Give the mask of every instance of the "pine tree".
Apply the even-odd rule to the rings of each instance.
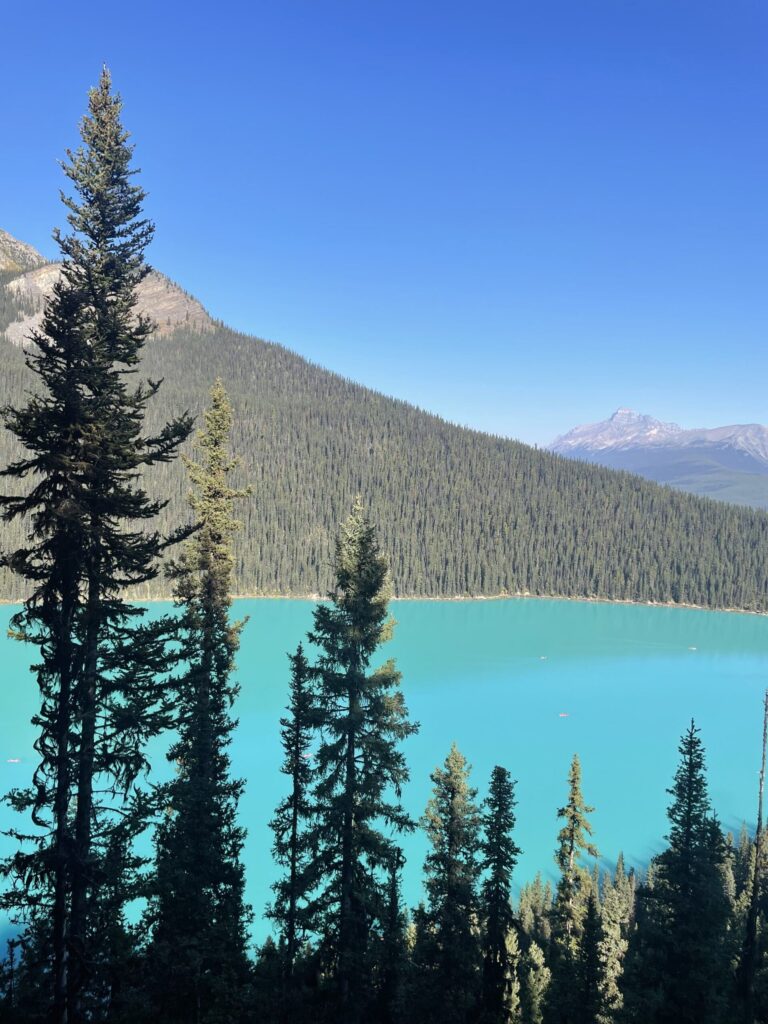
[[[576,973],[576,984],[572,1006],[573,1018],[579,1024],[595,1024],[600,1018],[603,1006],[602,994],[605,986],[604,972],[600,954],[600,946],[603,935],[597,894],[594,886],[589,893],[579,946]]]
[[[630,882],[625,874],[623,857],[620,853],[614,878],[605,877],[601,910],[601,935],[598,948],[600,967],[600,1009],[597,1019],[598,1024],[615,1024],[623,1005],[621,986],[625,958],[628,944],[627,939],[633,911],[634,896]]]
[[[241,860],[244,832],[237,822],[237,809],[244,782],[231,778],[227,749],[235,722],[230,713],[239,689],[231,679],[243,622],[230,622],[232,570],[232,538],[239,526],[233,514],[234,502],[245,493],[231,488],[228,478],[237,464],[228,452],[232,412],[223,384],[215,382],[204,426],[193,443],[200,461],[185,460],[192,485],[190,502],[198,527],[178,560],[169,569],[181,614],[178,634],[185,670],[176,684],[178,738],[167,755],[177,768],[176,777],[159,792],[165,811],[155,833],[156,856],[149,917],[153,929],[148,959],[158,1013],[165,1022],[235,1022],[242,1011],[248,973],[246,947],[249,912],[244,903],[244,872]]]
[[[382,925],[376,960],[376,973],[379,979],[378,987],[378,997],[371,1019],[380,1024],[393,1024],[402,1018],[404,1010],[403,1006],[408,964],[407,959],[407,918],[403,910],[401,894],[401,875],[404,859],[398,850],[390,867],[386,893],[386,915]]]
[[[432,773],[433,795],[428,804],[423,823],[432,847],[425,860],[425,885],[428,897],[428,919],[433,937],[433,954],[422,984],[426,999],[422,1019],[447,1024],[464,1024],[476,1009],[479,999],[480,963],[481,958],[477,930],[479,908],[477,886],[480,871],[479,854],[479,832],[481,817],[476,801],[477,791],[469,785],[469,765],[454,743],[443,765]]]
[[[41,756],[31,792],[14,796],[15,808],[30,811],[38,831],[37,850],[16,856],[17,902],[42,901],[50,922],[53,1022],[79,1024],[83,1014],[82,997],[88,983],[93,939],[91,924],[101,855],[93,831],[144,766],[143,745],[166,721],[154,675],[167,661],[165,622],[143,625],[137,621],[145,610],[124,601],[125,587],[150,581],[157,575],[157,557],[174,538],[164,538],[149,525],[166,503],[149,499],[138,479],[149,467],[171,460],[192,426],[186,416],[172,422],[153,438],[141,434],[145,410],[161,385],[155,382],[129,386],[153,323],[136,312],[136,288],[148,271],[143,255],[154,229],[140,214],[145,192],[132,181],[132,148],[120,120],[121,104],[105,68],[98,86],[89,93],[89,111],[81,125],[83,147],[69,154],[64,169],[74,188],[75,198],[64,198],[71,234],[54,233],[63,257],[62,273],[26,353],[27,366],[36,379],[36,391],[23,408],[4,410],[4,424],[28,452],[4,471],[5,476],[34,482],[26,494],[1,498],[6,522],[24,516],[31,524],[30,543],[3,558],[2,563],[28,582],[29,596],[13,623],[19,637],[38,646],[41,658],[36,668],[41,697],[37,747]]]
[[[529,946],[522,960],[521,977],[521,1007],[525,1024],[543,1024],[547,995],[551,978],[551,972],[546,962],[544,951],[534,940]]]
[[[541,949],[548,949],[551,938],[552,892],[550,881],[544,883],[539,871],[532,882],[522,886],[520,896],[518,908],[518,917],[521,930],[529,940],[535,941]]]
[[[311,670],[300,643],[294,655],[290,656],[291,678],[288,716],[281,719],[281,734],[284,756],[281,771],[291,780],[291,790],[278,807],[271,824],[275,839],[273,850],[276,862],[287,873],[273,885],[274,901],[267,914],[279,926],[284,969],[286,996],[290,995],[297,953],[307,925],[306,901],[315,884],[312,854],[308,841],[307,830],[311,812],[310,793],[313,776],[311,747],[313,742],[315,717],[314,696],[311,686]]]
[[[380,645],[391,637],[393,622],[388,618],[389,576],[386,559],[381,555],[375,534],[358,497],[338,539],[335,560],[336,585],[327,602],[316,607],[310,641],[321,649],[315,669],[320,742],[316,757],[316,780],[312,796],[314,825],[308,836],[318,873],[318,890],[313,901],[315,931],[322,936],[337,990],[337,1020],[342,1024],[358,1022],[372,994],[371,932],[380,930],[387,911],[386,884],[388,870],[400,851],[392,834],[413,829],[413,823],[400,803],[401,790],[409,775],[400,744],[418,728],[409,722],[397,671],[392,660],[371,671],[370,662]]]
[[[482,1001],[483,1019],[492,1024],[505,1024],[510,1018],[510,1004],[511,992],[514,987],[514,965],[510,960],[510,935],[514,933],[513,947],[517,945],[516,927],[511,899],[511,886],[512,874],[521,851],[512,838],[515,821],[515,784],[507,770],[497,765],[493,770],[483,816],[484,836],[481,867],[486,873],[482,886],[481,911],[484,924]]]
[[[724,887],[723,868],[726,848],[718,821],[711,814],[705,771],[705,757],[698,730],[693,722],[680,741],[680,762],[670,794],[668,848],[653,862],[653,873],[639,894],[637,925],[632,938],[632,961],[625,993],[630,1019],[638,1024],[712,1024],[722,1020],[724,997],[729,988],[728,967],[725,945],[730,909]]]
[[[547,1006],[547,1020],[553,1024],[571,1024],[577,1020],[578,964],[583,927],[590,893],[594,888],[590,873],[580,860],[585,855],[595,858],[599,856],[597,848],[590,840],[592,829],[587,816],[595,810],[585,804],[581,789],[581,767],[578,755],[574,755],[568,775],[569,795],[567,804],[558,810],[558,816],[564,823],[559,833],[555,860],[561,872],[553,910],[552,977]]]

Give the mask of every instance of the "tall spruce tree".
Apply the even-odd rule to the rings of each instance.
[[[594,885],[589,871],[582,862],[584,855],[596,858],[600,855],[595,845],[591,841],[592,829],[587,816],[595,810],[585,804],[581,787],[581,765],[578,755],[574,755],[568,774],[569,795],[566,805],[558,810],[558,817],[564,821],[558,836],[558,846],[555,857],[560,873],[553,910],[552,979],[548,995],[546,1018],[549,1024],[572,1024],[578,1020],[579,961],[584,920],[587,912],[589,897]]]
[[[639,893],[637,924],[632,937],[631,963],[625,992],[629,1019],[639,1024],[712,1024],[724,1020],[726,994],[730,988],[725,948],[730,910],[724,884],[725,842],[718,822],[712,815],[705,772],[705,755],[698,731],[693,721],[679,743],[680,761],[670,793],[668,848],[652,862],[653,871]]]
[[[234,517],[234,502],[246,492],[233,489],[228,479],[237,464],[228,451],[233,412],[221,381],[215,381],[203,428],[193,442],[199,461],[185,459],[192,486],[190,502],[198,528],[169,570],[180,615],[178,636],[184,669],[175,685],[177,738],[167,756],[176,767],[176,777],[159,791],[164,811],[155,832],[156,857],[149,914],[152,931],[148,962],[157,1014],[165,1022],[235,1022],[243,1011],[248,972],[246,949],[249,912],[244,903],[244,873],[241,856],[245,833],[236,820],[243,782],[231,777],[228,748],[235,723],[231,711],[239,689],[231,677],[243,622],[231,622],[232,537],[240,525]]]
[[[508,770],[497,765],[493,770],[483,816],[484,834],[481,867],[486,872],[481,891],[481,913],[483,921],[483,964],[482,997],[483,1020],[491,1024],[507,1024],[516,984],[514,973],[517,964],[511,961],[510,935],[516,930],[511,893],[512,874],[521,851],[512,838],[515,821],[515,785]],[[517,948],[516,933],[513,947]]]
[[[391,637],[393,622],[388,616],[390,585],[388,567],[359,497],[337,540],[335,556],[336,585],[327,602],[316,606],[310,641],[320,649],[315,669],[320,740],[315,762],[316,780],[313,792],[314,825],[309,837],[314,852],[319,884],[313,901],[315,930],[323,937],[323,945],[336,986],[336,1020],[343,1024],[355,1024],[375,996],[372,978],[371,934],[380,931],[387,914],[387,874],[399,851],[394,835],[415,827],[399,800],[409,772],[399,744],[418,729],[408,721],[399,675],[392,660],[371,670],[371,661],[379,646]]]
[[[551,971],[547,965],[544,951],[535,940],[531,942],[522,960],[520,973],[521,979],[521,1007],[525,1024],[543,1024],[548,990],[551,979]]]
[[[150,467],[173,458],[192,427],[187,417],[172,421],[154,438],[142,435],[145,410],[161,385],[129,382],[154,324],[136,311],[136,288],[148,271],[143,256],[154,229],[140,214],[145,192],[132,181],[132,148],[120,120],[121,106],[106,69],[89,96],[89,110],[81,125],[82,147],[69,153],[64,169],[74,189],[74,197],[64,198],[71,234],[54,233],[63,258],[61,276],[46,307],[41,326],[30,337],[25,360],[35,379],[34,394],[23,408],[4,410],[3,421],[28,452],[2,473],[33,484],[25,494],[2,497],[4,520],[26,517],[31,526],[29,544],[3,556],[2,563],[28,582],[28,598],[13,623],[19,637],[37,646],[41,655],[36,670],[41,697],[36,748],[41,756],[30,792],[14,794],[15,808],[30,811],[37,831],[33,847],[15,857],[17,905],[36,901],[50,948],[52,1019],[58,1024],[76,1024],[83,1019],[83,994],[89,982],[94,902],[98,897],[100,853],[93,832],[143,767],[143,744],[166,722],[154,672],[163,662],[166,623],[140,624],[143,609],[124,601],[125,588],[156,577],[158,555],[171,540],[152,530],[150,523],[165,503],[149,499],[138,478]]]
[[[312,852],[308,840],[308,828],[311,811],[310,793],[313,777],[311,746],[314,738],[315,710],[310,667],[300,643],[295,653],[290,656],[291,670],[290,695],[287,716],[281,719],[281,735],[284,757],[281,770],[290,780],[290,792],[279,805],[271,824],[274,837],[273,850],[276,862],[286,872],[273,886],[274,900],[267,914],[277,925],[280,931],[286,998],[290,995],[297,953],[307,927],[307,899],[315,884]]]
[[[378,977],[378,998],[370,1018],[378,1024],[393,1024],[402,1019],[404,1011],[405,988],[408,971],[407,932],[407,918],[402,906],[401,889],[401,874],[405,861],[399,850],[389,868],[389,875],[386,894],[386,916],[381,929],[376,956],[376,973]]]
[[[616,1024],[623,1005],[621,985],[628,943],[627,939],[633,912],[634,896],[631,880],[627,878],[624,868],[623,856],[620,854],[613,879],[607,876],[604,881],[601,911],[601,932],[598,948],[600,967],[600,1006],[597,1018],[598,1024]]]
[[[533,882],[522,885],[518,907],[518,920],[521,929],[529,941],[535,941],[541,949],[548,949],[551,937],[552,897],[552,890],[550,881],[544,883],[538,871]]]
[[[573,1020],[580,1024],[598,1024],[603,1008],[604,974],[603,965],[600,955],[600,945],[602,938],[601,919],[597,891],[594,886],[589,892],[579,945],[576,973],[576,983],[573,999]]]
[[[428,897],[427,926],[432,938],[432,951],[422,970],[420,1019],[448,1024],[465,1024],[477,1010],[479,1004],[481,955],[478,934],[479,905],[477,888],[480,871],[479,859],[481,814],[476,802],[477,790],[469,785],[469,765],[454,743],[444,763],[432,773],[433,794],[427,806],[423,822],[431,847],[425,861],[425,885]]]

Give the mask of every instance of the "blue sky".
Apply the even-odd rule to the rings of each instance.
[[[42,0],[34,6],[11,4],[3,11],[0,225],[53,257],[50,229],[63,221],[57,160],[77,140],[75,128],[102,62],[111,64],[158,230],[150,258],[232,326],[288,345],[324,366],[464,423],[541,444],[578,422],[600,419],[622,404],[691,426],[768,420],[766,339],[768,322],[768,11],[759,0],[507,0],[503,2],[312,0],[109,4]]]

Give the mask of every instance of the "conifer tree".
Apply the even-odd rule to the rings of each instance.
[[[528,939],[536,942],[541,949],[548,949],[551,938],[552,891],[550,881],[544,883],[538,871],[533,882],[522,885],[518,908],[518,918],[521,929]]]
[[[499,765],[493,769],[483,817],[484,836],[481,867],[487,873],[482,884],[481,911],[484,925],[482,999],[483,1019],[491,1024],[507,1024],[510,1018],[510,1000],[515,983],[514,972],[516,965],[510,961],[510,934],[515,933],[513,948],[517,947],[516,928],[511,898],[512,874],[521,851],[512,838],[515,821],[515,784],[507,770]]]
[[[632,962],[625,993],[629,1019],[640,1024],[712,1024],[722,1020],[725,995],[729,988],[728,967],[725,945],[730,911],[722,874],[726,847],[718,821],[712,816],[705,772],[705,756],[698,730],[693,722],[680,741],[680,761],[670,793],[668,848],[654,861],[651,876],[641,890],[636,928],[632,940]]]
[[[477,930],[478,923],[479,831],[481,816],[476,803],[477,791],[469,785],[469,765],[454,743],[443,765],[432,773],[433,795],[428,803],[423,823],[432,847],[425,860],[425,885],[428,897],[427,915],[433,938],[433,953],[422,983],[426,1004],[423,1008],[423,1019],[448,1024],[464,1024],[476,1010],[479,1000],[480,962],[481,958]]]
[[[409,776],[400,744],[418,729],[408,719],[397,670],[392,659],[371,670],[371,660],[382,643],[390,638],[394,624],[387,614],[390,585],[387,561],[381,554],[374,530],[358,497],[337,541],[335,557],[336,585],[327,602],[316,606],[310,641],[320,649],[315,671],[320,739],[316,759],[316,780],[312,796],[314,825],[307,838],[315,854],[318,883],[313,905],[315,931],[321,936],[337,991],[336,1021],[351,1024],[359,1020],[373,994],[371,940],[372,931],[380,930],[387,911],[386,883],[389,868],[400,852],[393,835],[415,827],[400,803],[401,788]]]
[[[244,903],[244,874],[241,856],[245,831],[237,824],[237,809],[244,782],[231,778],[228,747],[235,722],[230,713],[239,689],[231,679],[243,622],[231,622],[232,538],[239,525],[233,515],[234,502],[246,492],[233,489],[228,480],[237,463],[228,453],[233,411],[220,380],[211,389],[211,404],[193,445],[200,461],[185,459],[192,486],[190,502],[198,528],[169,570],[180,612],[178,637],[185,670],[176,684],[178,737],[167,756],[176,766],[176,777],[159,792],[165,810],[155,832],[156,855],[149,918],[153,930],[148,959],[157,1011],[164,1022],[233,1022],[240,1018],[248,975],[246,947],[249,912]]]
[[[580,1024],[596,1024],[600,1018],[603,1006],[602,994],[605,986],[603,966],[600,955],[600,945],[602,938],[600,911],[596,890],[593,886],[589,893],[579,946],[576,974],[576,985],[573,1001],[573,1019]]]
[[[623,857],[620,853],[614,878],[606,877],[604,885],[601,912],[601,935],[598,948],[600,964],[600,1009],[597,1018],[598,1024],[615,1024],[623,1005],[621,986],[625,958],[628,944],[627,940],[633,908],[633,896],[631,884],[625,873]]]
[[[571,1024],[577,1020],[578,964],[583,926],[590,893],[594,887],[589,871],[582,863],[582,856],[599,857],[598,849],[591,841],[592,829],[587,816],[595,810],[585,804],[581,788],[581,767],[578,755],[574,755],[568,774],[569,794],[567,804],[558,810],[558,816],[564,823],[559,833],[555,860],[561,872],[553,910],[552,981],[549,990],[547,1006],[547,1021],[551,1024]]]
[[[398,850],[390,866],[386,894],[386,915],[382,925],[376,965],[378,998],[371,1018],[379,1024],[393,1024],[402,1018],[404,995],[407,973],[407,919],[403,909],[401,895],[401,874],[405,859]]]
[[[522,960],[521,973],[521,1002],[522,1014],[525,1024],[543,1024],[547,995],[551,978],[551,972],[546,962],[546,958],[543,950],[536,942],[532,940]]]
[[[148,271],[143,257],[154,227],[140,215],[145,192],[132,181],[132,147],[120,120],[121,104],[106,69],[89,96],[89,110],[81,125],[82,147],[69,153],[64,169],[74,189],[74,197],[64,198],[71,234],[54,233],[63,258],[61,276],[44,311],[41,327],[30,336],[25,360],[37,383],[25,407],[4,410],[4,424],[27,450],[23,457],[3,471],[5,476],[33,482],[26,494],[2,497],[4,520],[25,517],[32,527],[29,542],[1,562],[28,582],[29,596],[13,623],[19,637],[39,647],[38,681],[42,704],[36,720],[40,758],[31,791],[14,795],[15,808],[30,811],[36,828],[35,850],[17,855],[13,866],[20,881],[14,898],[23,906],[33,901],[51,924],[40,928],[50,935],[52,1020],[58,1024],[79,1024],[83,1017],[83,993],[88,983],[93,943],[92,923],[102,851],[97,850],[93,831],[144,766],[143,745],[166,721],[154,674],[165,664],[165,621],[144,625],[138,621],[144,610],[124,600],[125,587],[150,581],[157,575],[157,557],[174,538],[165,538],[151,528],[151,521],[166,503],[149,499],[138,479],[149,467],[171,460],[192,426],[186,416],[171,422],[154,438],[141,434],[145,411],[160,386],[157,382],[129,384],[153,324],[136,311],[136,288]]]
[[[313,775],[311,750],[315,717],[310,667],[300,643],[294,655],[290,655],[291,677],[288,716],[281,719],[281,734],[284,756],[281,771],[291,780],[290,792],[280,804],[271,823],[275,839],[273,849],[276,861],[286,874],[274,884],[274,901],[267,914],[279,926],[286,988],[290,989],[299,945],[306,928],[306,900],[314,885],[311,851],[308,844],[307,829],[311,811],[310,792]]]

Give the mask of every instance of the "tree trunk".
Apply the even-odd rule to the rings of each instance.
[[[59,672],[59,688],[55,730],[55,782],[53,806],[54,816],[54,886],[53,925],[54,986],[53,997],[53,1024],[68,1024],[69,947],[70,925],[68,904],[71,862],[71,842],[68,817],[71,786],[70,757],[70,738],[72,723],[71,693],[72,685],[72,648],[71,637],[73,613],[73,600],[63,601],[60,622],[58,644]]]
[[[98,582],[93,576],[90,581],[87,606],[86,635],[82,674],[77,690],[77,710],[80,716],[81,728],[77,783],[72,888],[71,932],[70,943],[73,959],[69,980],[69,996],[70,1024],[82,1024],[81,995],[87,979],[88,969],[87,903],[91,880],[92,831],[98,662],[98,647],[101,622],[100,590]]]

